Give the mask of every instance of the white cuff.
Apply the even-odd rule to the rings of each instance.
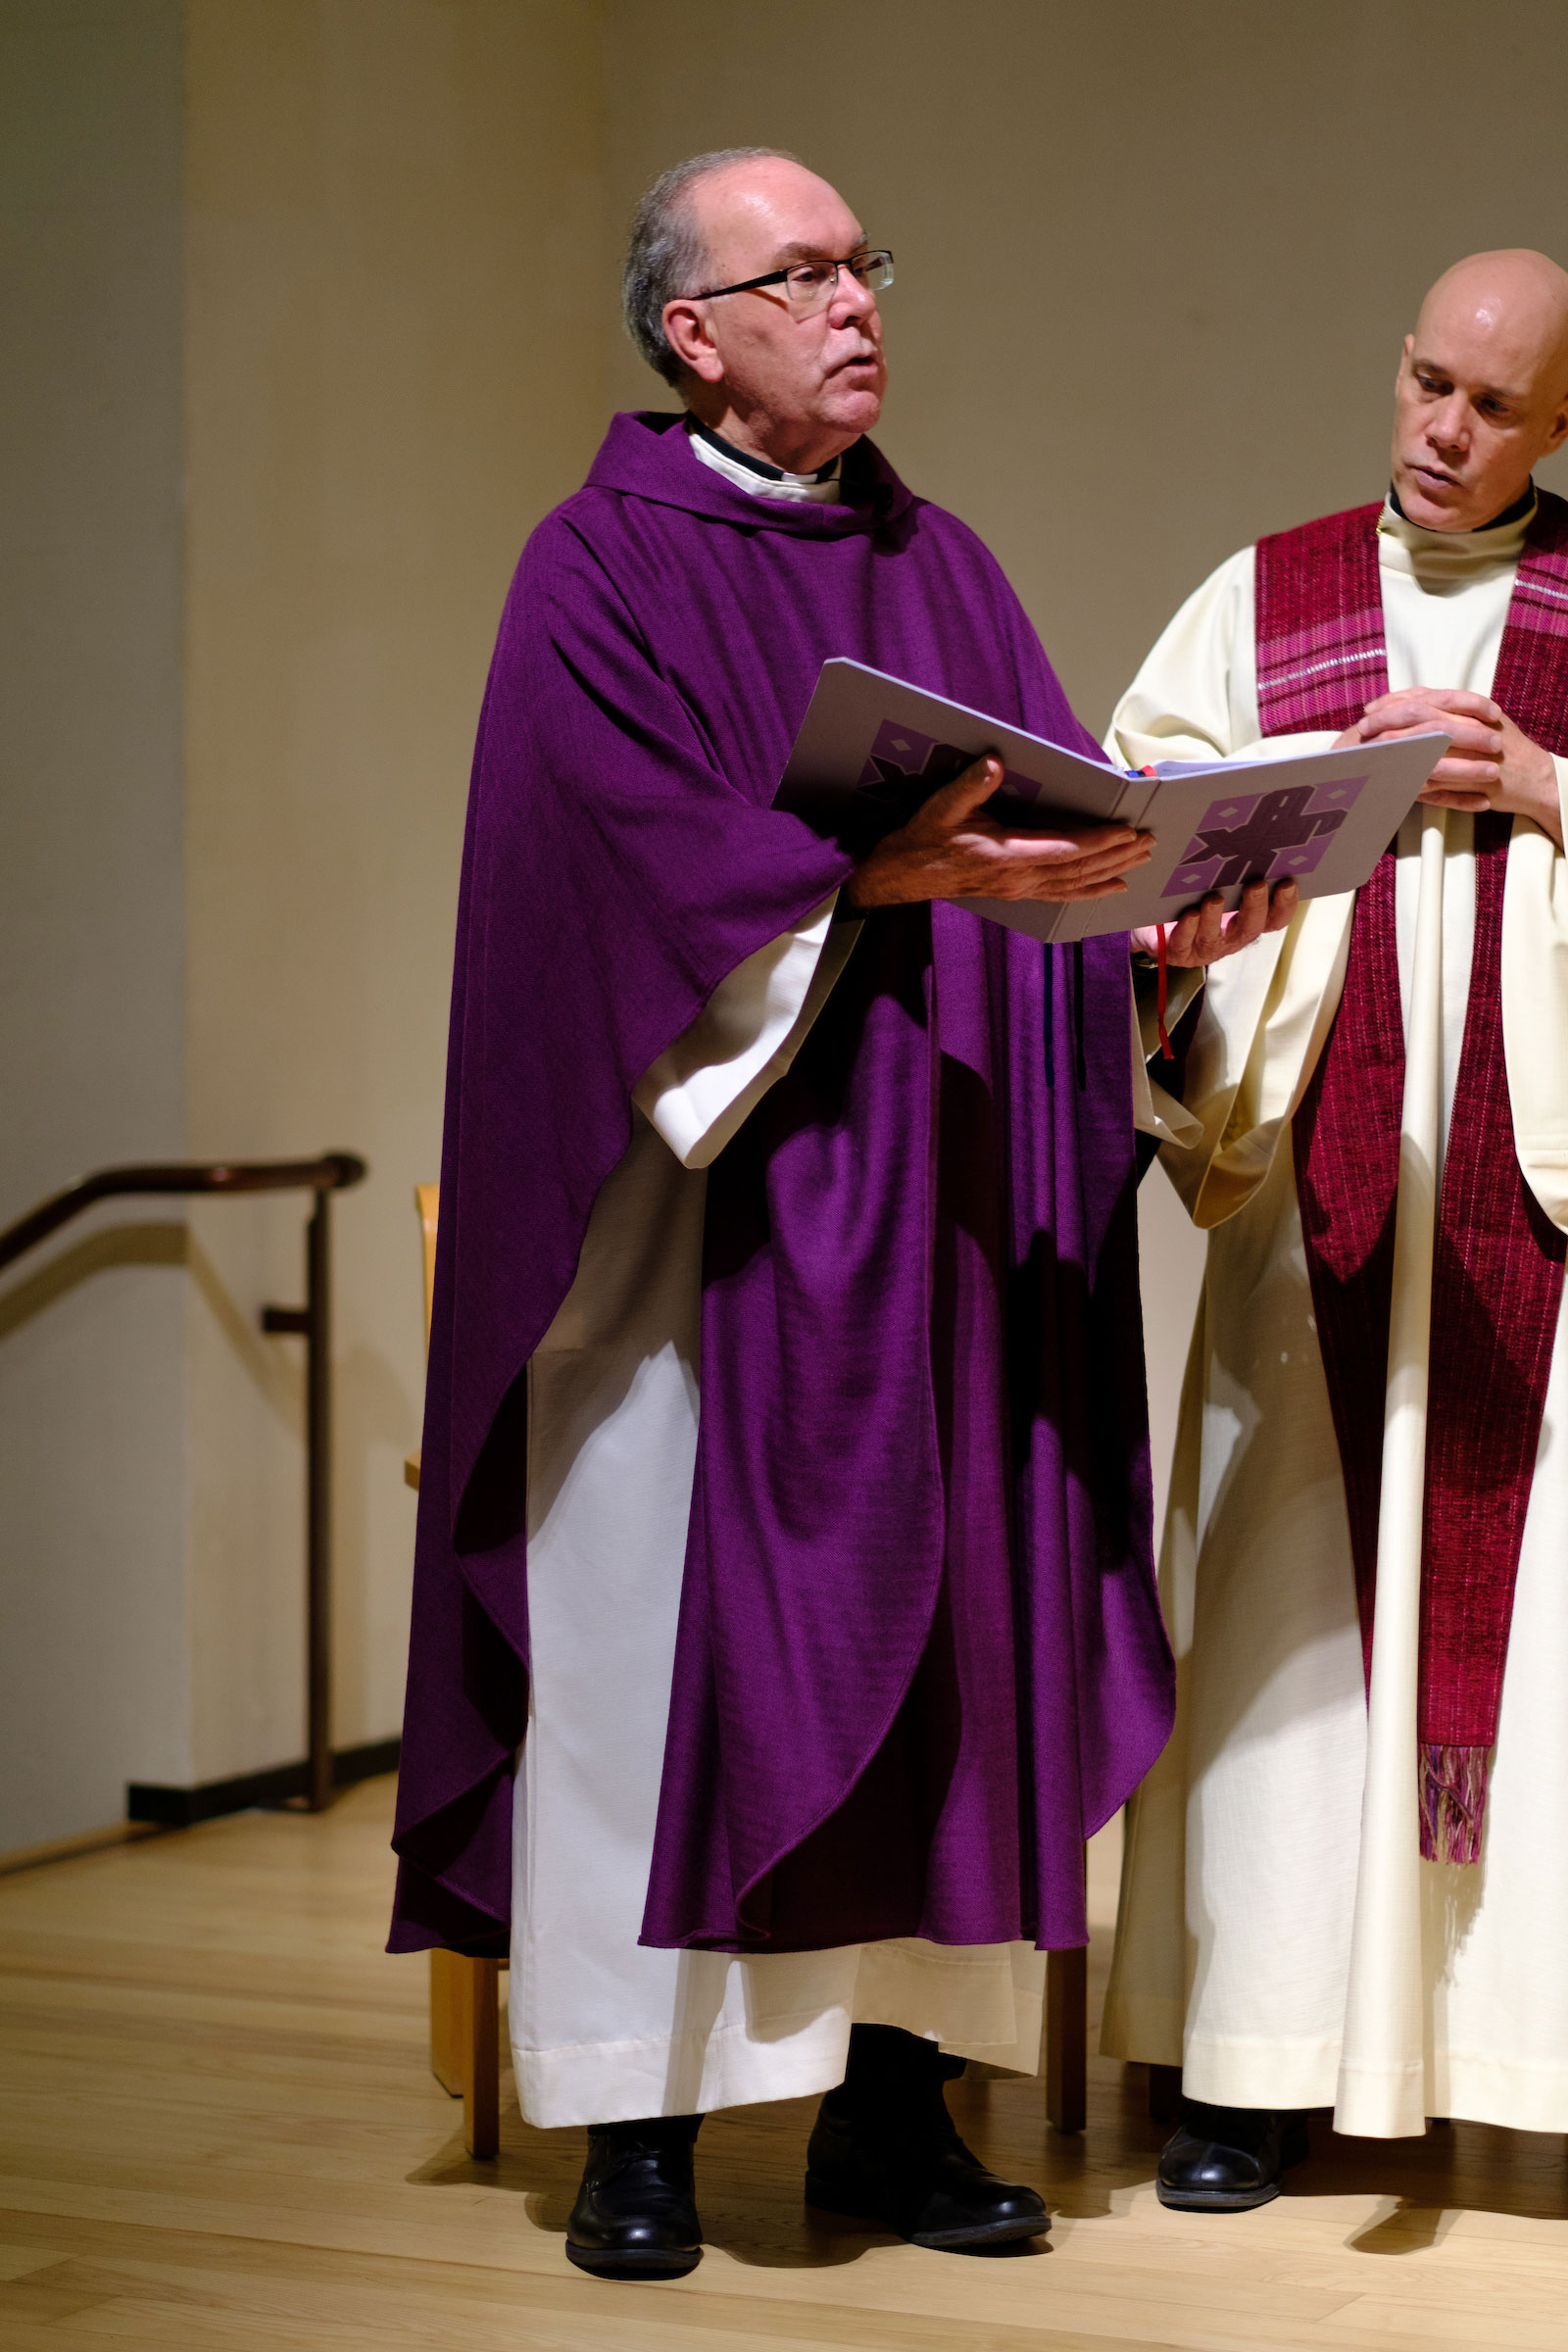
[[[771,1085],[787,1071],[844,966],[860,929],[858,921],[832,924],[836,891],[799,926],[753,954],[720,982],[700,1017],[651,1065],[633,1091],[633,1100],[685,1167],[707,1168]]]
[[[1200,1122],[1174,1098],[1151,1079],[1138,1001],[1138,991],[1134,990],[1132,1013],[1133,1095],[1134,1127],[1139,1131],[1156,1136],[1159,1140],[1187,1147],[1196,1142],[1201,1133]],[[1201,983],[1202,973],[1185,973],[1181,977]],[[1167,1027],[1180,1015],[1167,1009]],[[1189,988],[1182,1008],[1197,991]]]
[[[1160,1050],[1158,1032],[1157,977],[1155,971],[1134,964],[1135,1021],[1146,1062],[1153,1059]],[[1174,1029],[1205,983],[1207,975],[1203,967],[1181,967],[1168,971],[1166,1017],[1167,1035]]]

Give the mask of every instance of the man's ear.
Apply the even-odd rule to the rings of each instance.
[[[1402,382],[1409,368],[1414,347],[1414,333],[1408,333],[1402,340],[1398,365],[1396,369],[1396,388]]]
[[[1568,436],[1568,396],[1565,397],[1553,420],[1552,426],[1543,454],[1550,454],[1560,447]]]
[[[681,365],[694,376],[705,383],[718,383],[723,377],[723,365],[710,336],[706,307],[699,299],[675,299],[664,306],[662,316],[665,336]]]

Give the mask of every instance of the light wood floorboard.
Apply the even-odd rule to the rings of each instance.
[[[1568,2352],[1568,2144],[1459,2125],[1413,2143],[1351,2143],[1314,2123],[1314,2155],[1277,2202],[1253,2215],[1202,2221],[1164,2213],[1151,2186],[1161,2131],[1147,2120],[1142,2075],[1092,2059],[1088,2134],[1067,2140],[1048,2132],[1042,2083],[965,2082],[952,2094],[967,2135],[998,2169],[1042,2184],[1056,2220],[1046,2251],[964,2261],[805,2215],[799,2181],[810,2101],[712,2117],[698,2151],[709,2254],[689,2280],[614,2288],[571,2273],[560,2248],[580,2160],[580,2135],[525,2128],[505,2085],[501,2159],[477,2165],[463,2152],[460,2113],[426,2067],[426,1964],[380,1952],[390,1889],[390,1783],[349,1792],[327,1818],[261,1813],[50,1865],[0,1883],[0,2346],[7,2352]],[[1099,1914],[1113,1900],[1113,1853],[1101,1850],[1091,1879]],[[1107,1936],[1091,1954],[1091,2013],[1102,1994]]]

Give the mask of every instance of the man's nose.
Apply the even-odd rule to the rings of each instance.
[[[839,263],[834,292],[830,302],[831,323],[837,327],[857,319],[863,320],[876,313],[877,305],[874,291],[862,282],[845,263]]]
[[[1463,395],[1456,391],[1444,401],[1429,419],[1428,430],[1434,442],[1446,448],[1461,448],[1467,443],[1469,419],[1468,405]]]

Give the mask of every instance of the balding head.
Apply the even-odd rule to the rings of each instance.
[[[784,150],[760,147],[737,147],[695,155],[664,171],[642,197],[634,213],[622,280],[623,312],[628,332],[646,361],[672,385],[679,382],[681,367],[665,336],[662,316],[665,303],[705,282],[715,282],[697,193],[706,181],[734,172],[735,167],[776,164],[798,166],[798,160]]]
[[[1536,463],[1568,438],[1568,272],[1544,255],[1528,249],[1505,249],[1472,256],[1447,269],[1425,297],[1414,333],[1406,337],[1396,385],[1393,461],[1394,484],[1407,516],[1430,529],[1463,531],[1482,526],[1523,495]]]

